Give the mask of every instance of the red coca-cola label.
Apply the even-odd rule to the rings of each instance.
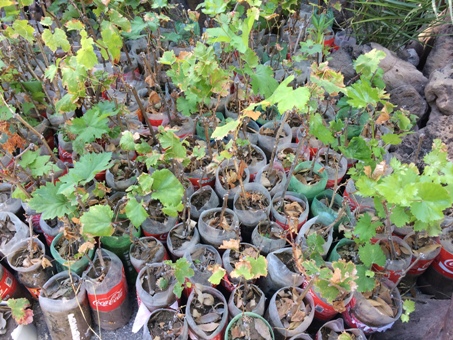
[[[33,229],[38,233],[42,233],[42,228],[41,230],[40,222],[41,214],[36,214],[31,216]]]
[[[3,268],[3,274],[1,278],[0,279],[0,299],[5,300],[9,299],[15,291],[17,286],[17,282],[13,275],[10,272]]]
[[[310,289],[308,293],[313,299],[315,306],[315,313],[314,317],[319,320],[326,321],[331,320],[338,312],[334,309],[332,305],[330,305],[324,301],[314,292],[313,293],[313,289]]]
[[[68,162],[71,163],[73,162],[72,153],[69,152],[65,150],[60,146],[58,148],[59,156],[60,160],[64,162]]]
[[[419,260],[408,272],[408,274],[417,276],[422,274],[422,273],[426,271],[426,270],[431,264],[434,260],[435,259],[430,259],[426,260]],[[413,262],[416,260],[414,259],[411,261]]]
[[[143,229],[143,234],[147,237],[153,237],[164,243],[167,240],[168,236],[168,232],[159,234],[151,234],[147,232]],[[167,259],[169,259],[168,254],[166,254]]]
[[[193,186],[195,190],[198,190],[200,187],[205,186],[209,186],[214,187],[215,183],[215,177],[208,177],[202,178],[200,181],[200,178],[193,177],[189,177],[189,179]]]
[[[102,312],[108,312],[114,310],[120,306],[126,298],[127,292],[127,285],[126,280],[123,268],[122,276],[120,282],[111,289],[108,293],[102,294],[87,294],[90,305],[93,310],[98,310]]]
[[[383,276],[387,278],[391,281],[395,283],[397,283],[400,278],[403,274],[404,272],[403,270],[399,271],[395,271],[386,269],[376,264],[373,264],[372,269],[374,271],[379,273]]]
[[[453,254],[449,252],[443,248],[441,248],[441,250],[438,256],[437,256],[432,264],[432,267],[438,272],[444,276],[453,279]]]

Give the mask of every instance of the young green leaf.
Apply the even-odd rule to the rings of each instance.
[[[370,267],[371,267],[372,264],[376,264],[380,266],[384,266],[386,263],[386,257],[384,253],[379,244],[377,244],[365,243],[363,246],[359,247],[358,253],[361,261],[362,261],[365,266]]]
[[[28,307],[32,307],[31,306],[29,301],[25,298],[21,298],[17,299],[10,299],[6,302],[8,306],[11,310],[11,315],[14,319],[19,325],[25,325],[29,324],[33,322],[33,310]]]
[[[184,187],[170,170],[166,169],[162,169],[154,172],[151,176],[154,181],[152,187],[153,191],[152,196],[153,199],[157,199],[164,205],[164,209],[171,214],[173,214],[169,216],[175,216],[177,215],[176,211],[182,211],[183,208],[182,199],[184,192]]]
[[[133,195],[129,194],[128,195],[128,201],[125,207],[126,215],[131,222],[136,228],[140,228],[142,223],[144,222],[149,215],[142,205]]]
[[[372,221],[371,216],[367,213],[365,213],[359,218],[355,227],[354,228],[354,235],[358,236],[361,242],[367,242],[371,240],[376,234],[376,228],[383,225],[381,224],[384,224],[380,221]]]
[[[78,63],[82,65],[86,70],[90,70],[99,62],[93,48],[93,43],[94,43],[92,38],[87,36],[87,32],[84,30],[80,30],[81,40],[81,47],[77,53],[76,59]]]
[[[294,75],[292,75],[283,80],[274,92],[271,97],[270,97],[262,103],[271,105],[276,103],[279,112],[283,113],[287,111],[291,110],[295,108],[304,113],[307,109],[307,105],[310,98],[310,90],[306,87],[301,87],[294,89],[288,86],[294,79]]]
[[[60,181],[55,184],[52,182],[47,182],[45,186],[42,186],[33,192],[32,197],[28,203],[31,208],[39,213],[42,213],[42,219],[51,219],[55,217],[60,217],[73,214],[76,211],[77,207],[72,205],[68,198],[58,192],[61,185]]]
[[[87,235],[95,237],[110,236],[113,234],[114,230],[112,223],[113,216],[114,214],[112,209],[107,205],[95,205],[90,207],[88,211],[83,214],[80,218],[80,221],[82,226],[81,233]]]
[[[218,140],[222,139],[228,135],[230,131],[236,130],[239,125],[240,125],[241,121],[240,119],[235,119],[237,120],[232,120],[223,125],[219,126],[216,127],[211,136],[211,138]]]
[[[366,266],[362,265],[358,265],[356,266],[358,279],[356,280],[357,286],[357,291],[363,293],[372,291],[375,287],[376,281],[374,277],[374,272],[368,270]]]
[[[209,269],[212,271],[212,274],[208,280],[211,284],[216,285],[220,284],[221,281],[224,277],[226,273],[226,270],[222,267],[220,265],[216,264],[213,268]]]
[[[70,45],[65,33],[63,29],[57,28],[56,27],[53,34],[50,29],[45,29],[42,34],[42,38],[47,47],[54,52],[59,48],[57,47],[61,47],[64,52],[68,52],[70,49]]]

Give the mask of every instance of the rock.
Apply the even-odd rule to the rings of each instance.
[[[420,118],[426,113],[428,105],[421,95],[417,91],[412,85],[408,84],[409,85],[403,85],[394,89],[389,92],[390,96],[390,102],[396,105],[400,109],[404,109],[415,115]]]
[[[356,73],[353,66],[353,60],[351,54],[351,47],[342,47],[335,51],[331,54],[331,58],[328,62],[329,67],[338,72],[342,73],[344,77],[344,83],[347,84],[350,80],[356,76]]]
[[[421,72],[417,70],[415,66],[408,62],[400,59],[393,52],[376,43],[371,43],[371,48],[383,51],[386,53],[386,57],[380,62],[380,67],[384,70],[384,74],[383,78],[387,88],[387,90],[392,90],[404,85],[411,84],[419,94],[423,95],[425,87],[428,81],[428,80]]]
[[[446,64],[450,63],[453,58],[453,25],[447,24],[442,26],[437,30],[435,32],[436,38],[433,47],[428,56],[425,64],[423,70],[423,74],[428,77],[436,70],[443,68]]]
[[[433,339],[444,340],[453,339],[453,330],[451,322],[453,315],[453,300],[438,300],[430,299],[426,296],[422,295],[422,297],[417,297],[416,307],[414,312],[410,315],[410,319],[408,323],[402,323],[399,319],[391,329],[383,333],[377,333],[373,334],[373,340],[380,340],[407,339],[416,340]]]
[[[445,115],[453,115],[453,63],[449,62],[446,66],[439,70],[435,70],[431,75],[428,84],[425,89],[425,93],[426,99],[431,107],[436,106],[439,111],[440,112]]]
[[[425,154],[429,153],[432,149],[432,144],[434,139],[439,139],[446,144],[448,151],[448,157],[453,160],[453,116],[442,115],[434,108],[430,114],[428,122],[426,126],[413,134],[406,136],[395,152],[395,155],[402,161],[406,163],[415,163],[420,168],[424,168],[423,158]],[[418,157],[417,155],[417,151],[419,148]]]

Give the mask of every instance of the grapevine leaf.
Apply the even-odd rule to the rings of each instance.
[[[324,124],[322,117],[319,113],[310,116],[309,120],[310,132],[311,134],[327,145],[332,143],[336,140],[335,139],[332,134],[332,133]]]
[[[274,92],[271,97],[269,97],[264,103],[270,102],[270,104],[276,104],[279,111],[282,113],[295,108],[302,112],[306,111],[308,102],[310,98],[310,90],[306,87],[301,87],[294,89],[288,86],[293,80],[295,76],[291,75],[281,82]]]
[[[178,214],[175,212],[183,210],[182,199],[184,193],[184,189],[183,185],[179,182],[175,175],[168,169],[162,169],[154,172],[151,176],[154,180],[152,187],[153,191],[152,196],[153,199],[158,199],[164,206],[164,212],[168,214],[169,213],[174,217]]]
[[[29,202],[31,208],[39,213],[42,213],[42,219],[51,219],[56,217],[60,217],[74,213],[77,207],[72,206],[70,202],[67,197],[59,193],[58,193],[61,183],[59,182],[55,184],[51,182],[47,182],[45,186],[42,186],[34,191],[32,197]]]
[[[358,219],[357,224],[354,229],[354,234],[358,236],[359,237],[361,241],[367,242],[373,237],[376,235],[376,228],[381,225],[382,225],[382,223],[378,221],[374,221],[372,222],[371,216],[367,213],[365,213]]]
[[[141,203],[137,201],[137,199],[132,195],[128,195],[128,201],[125,207],[126,215],[133,225],[137,228],[139,228],[149,215],[143,207]]]
[[[390,217],[391,222],[397,227],[402,227],[406,225],[410,222],[410,217],[407,213],[405,208],[400,206],[396,206],[392,211]]]
[[[211,138],[218,140],[220,140],[227,136],[230,131],[236,130],[239,125],[241,121],[238,119],[234,120],[232,120],[223,125],[219,126],[217,126],[213,133],[212,132]]]
[[[34,39],[33,32],[34,34],[34,28],[30,25],[29,25],[27,20],[15,20],[12,26],[16,34],[17,34],[29,42],[32,43]]]
[[[376,264],[380,266],[384,266],[386,262],[386,257],[383,251],[379,245],[377,244],[366,243],[366,244],[360,247],[358,251],[359,256],[361,261],[363,262],[365,266],[370,267],[371,267],[372,264]]]
[[[101,30],[102,42],[107,46],[108,52],[111,56],[114,61],[119,59],[123,43],[123,40],[118,30],[112,23],[107,21],[103,21],[101,25]],[[101,54],[102,52],[104,58],[108,59],[108,55],[106,55],[106,51],[103,49],[101,49]]]
[[[70,45],[65,33],[62,29],[58,28],[55,28],[53,35],[50,29],[46,29],[43,31],[42,38],[44,41],[47,47],[48,47],[54,52],[56,51],[58,47],[61,47],[64,52],[68,52],[70,49]]]
[[[254,93],[263,95],[266,98],[270,97],[274,92],[278,86],[278,82],[274,78],[273,70],[270,66],[262,65],[258,65],[255,71],[250,75],[252,87]]]
[[[208,280],[208,281],[214,285],[218,285],[226,274],[226,270],[218,264],[216,264],[211,268],[210,269],[213,273]]]
[[[93,40],[91,37],[87,37],[87,33],[84,29],[80,31],[81,39],[81,47],[77,53],[76,59],[78,63],[82,65],[85,69],[89,70],[93,68],[98,62],[98,60],[93,48]]]
[[[29,301],[25,298],[21,298],[17,299],[10,299],[6,302],[8,306],[11,310],[11,314],[15,321],[20,325],[25,325],[29,324],[33,322],[33,310],[28,307],[32,307],[31,306]]]
[[[380,99],[380,97],[383,93],[383,90],[378,89],[371,86],[370,82],[366,80],[361,79],[350,86],[346,88],[347,95],[350,99],[346,102],[354,108],[362,109],[360,108],[366,108],[370,105],[375,107]]]
[[[82,227],[81,234],[87,234],[93,236],[100,236],[98,237],[107,236],[111,236],[114,231],[112,224],[114,213],[110,206],[99,205],[95,205],[90,207],[88,211],[83,214],[80,218],[81,223]]]
[[[418,195],[420,199],[412,204],[411,209],[412,214],[419,220],[426,223],[443,219],[444,217],[443,210],[451,207],[452,203],[451,198],[447,190],[440,184],[426,182],[418,184]]]
[[[361,74],[367,78],[371,78],[377,70],[379,66],[380,61],[386,57],[386,53],[383,51],[374,49],[369,52],[361,55],[354,61],[354,67],[357,72]]]
[[[171,159],[179,160],[184,160],[187,156],[187,151],[180,139],[175,135],[173,131],[169,130],[165,131],[161,127],[158,138],[160,142],[162,147],[165,151],[164,158],[168,160],[173,160]]]
[[[358,279],[356,280],[357,286],[357,291],[363,293],[372,291],[375,287],[376,282],[373,276],[375,274],[374,273],[368,270],[366,266],[362,265],[358,265],[356,266]]]

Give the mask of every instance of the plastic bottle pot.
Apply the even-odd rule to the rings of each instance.
[[[236,214],[233,210],[226,208],[224,216],[229,216],[232,222],[229,224],[230,230],[225,230],[222,228],[217,228],[210,225],[209,224],[208,220],[220,214],[223,208],[215,208],[204,211],[201,215],[198,224],[198,230],[200,234],[201,239],[203,243],[218,247],[222,244],[224,240],[228,240],[237,238],[236,230],[238,230],[239,226],[239,220]]]
[[[69,334],[72,339],[91,339],[91,332],[90,328],[92,323],[91,314],[86,293],[85,284],[81,282],[79,276],[73,272],[66,271],[55,275],[50,279],[44,285],[39,297],[39,303],[52,340],[67,340]],[[61,282],[70,279],[76,290],[76,294],[72,297],[68,298],[64,296],[60,296],[57,298],[48,297],[44,292],[55,292],[59,289]]]
[[[301,162],[295,167],[292,177],[291,175],[290,183],[288,189],[295,192],[299,193],[305,196],[310,201],[317,195],[325,189],[328,180],[327,175],[323,168],[319,163],[314,163],[313,172],[320,178],[317,182],[310,185],[301,182],[294,176],[300,171],[306,169],[310,169],[312,165],[312,162]]]
[[[163,327],[163,332],[168,332],[167,327],[173,332],[177,329],[179,330],[177,334],[173,333],[173,335],[177,337],[172,337],[172,339],[177,340],[187,340],[189,331],[187,322],[186,318],[180,315],[178,311],[170,309],[161,308],[154,311],[151,314],[148,321],[144,324],[143,340],[153,340],[150,330],[159,328]],[[181,326],[180,328],[177,326]]]
[[[68,260],[62,257],[59,253],[56,248],[60,243],[64,237],[63,233],[59,233],[52,241],[50,248],[51,254],[55,260],[57,265],[56,265],[58,272],[64,271],[69,269],[80,276],[84,270],[88,267],[89,261],[87,256],[92,259],[94,254],[94,249],[90,249],[87,255],[82,257],[78,260]]]
[[[286,244],[286,238],[284,229],[276,223],[267,221],[262,221],[255,227],[252,233],[251,239],[253,244],[259,249],[261,254],[266,255],[276,250],[284,248]],[[263,228],[267,228],[271,230],[268,235],[262,233]]]
[[[202,212],[209,209],[215,208],[219,206],[219,199],[212,187],[208,186],[203,186],[196,191],[191,195],[189,200],[190,202],[190,206],[191,218],[198,220]],[[198,195],[209,195],[209,200],[200,207],[194,206],[194,201]]]
[[[231,334],[231,330],[236,324],[243,323],[243,328],[249,328],[255,326],[255,330],[250,330],[259,334],[266,339],[271,340],[275,340],[274,332],[271,326],[261,315],[251,312],[245,312],[237,315],[230,321],[227,327],[225,334],[224,340],[232,340],[236,339]],[[259,322],[260,324],[258,328],[256,328],[256,323]],[[255,319],[254,323],[251,319]]]
[[[230,318],[235,317],[235,316],[244,312],[245,307],[241,306],[239,309],[235,303],[235,299],[236,295],[242,293],[244,289],[245,285],[240,285],[233,290],[230,295],[228,302],[228,306],[229,314]],[[255,306],[250,310],[246,312],[251,312],[261,316],[263,316],[265,311],[265,303],[266,299],[263,291],[257,286],[253,284],[248,284],[247,287],[249,290],[253,290],[256,294],[260,295],[259,299]]]
[[[265,187],[258,183],[248,183],[244,185],[244,189],[246,193],[256,193],[261,195],[259,202],[263,204],[263,208],[259,209],[251,209],[251,207],[244,204],[240,204],[241,197],[243,197],[243,193],[242,190],[237,191],[234,197],[233,204],[233,209],[235,213],[236,213],[241,224],[252,227],[256,226],[260,221],[268,219],[269,213],[271,209],[271,197],[269,193]],[[248,199],[250,201],[250,195]],[[244,200],[241,201],[244,203]],[[267,205],[265,204],[267,201]]]
[[[167,239],[167,247],[174,261],[184,256],[184,252],[192,250],[195,245],[199,244],[200,238],[199,232],[197,227],[192,227],[191,234],[185,235],[186,237],[183,243],[178,247],[174,244],[173,239],[173,234],[181,234],[185,230],[183,221],[174,227],[170,230],[169,235]],[[175,239],[181,239],[175,236],[174,235]]]

